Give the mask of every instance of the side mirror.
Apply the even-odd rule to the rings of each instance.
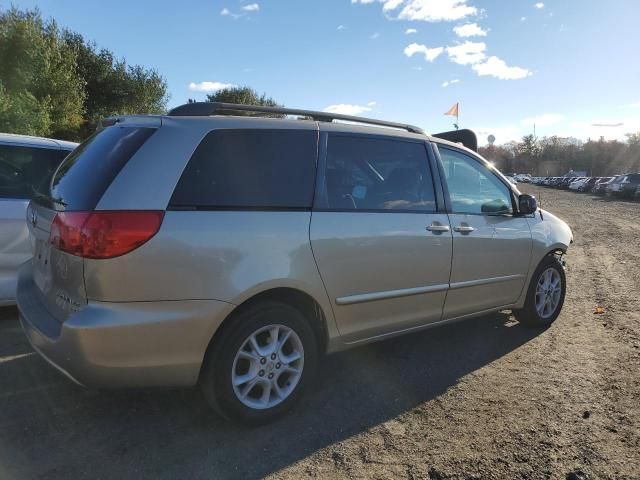
[[[525,194],[521,194],[518,198],[518,208],[520,214],[531,214],[535,212],[538,208],[537,202],[535,197],[531,195]]]

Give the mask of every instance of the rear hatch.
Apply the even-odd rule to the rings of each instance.
[[[97,132],[86,140],[63,161],[54,174],[49,191],[36,197],[30,204],[27,213],[27,220],[30,232],[33,256],[32,262],[34,279],[41,301],[52,315],[62,322],[87,304],[84,280],[84,258],[86,251],[76,246],[87,241],[86,231],[83,227],[110,184],[134,154],[154,132],[156,128],[130,126],[120,126],[116,124]],[[100,233],[101,226],[96,227],[92,225],[93,231]]]

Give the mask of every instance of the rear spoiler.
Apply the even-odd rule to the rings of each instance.
[[[477,152],[478,150],[478,144],[476,134],[472,131],[468,129],[464,129],[458,130],[444,132],[430,135],[432,136],[456,143],[459,143],[472,151]]]
[[[122,115],[120,116],[113,116],[104,118],[98,121],[97,124],[96,131],[99,131],[103,129],[117,124],[119,125],[140,127],[159,128],[162,124],[162,117],[158,115]]]

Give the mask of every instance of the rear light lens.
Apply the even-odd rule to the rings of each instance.
[[[98,211],[96,212],[62,212],[57,214],[51,226],[49,242],[61,251],[80,257],[95,259],[105,259],[117,257],[130,252],[144,244],[156,234],[161,226],[165,211]]]

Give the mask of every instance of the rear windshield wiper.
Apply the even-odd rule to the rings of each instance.
[[[36,201],[44,205],[48,205],[57,204],[67,208],[67,203],[63,201],[62,197],[56,198],[49,195],[40,193],[36,193],[33,198]]]

